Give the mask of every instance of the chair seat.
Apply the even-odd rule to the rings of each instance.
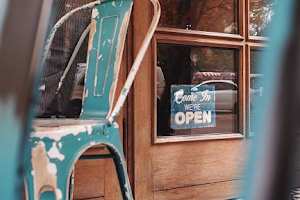
[[[32,141],[36,141],[40,140],[47,141],[56,141],[67,140],[84,137],[91,136],[91,135],[96,126],[97,134],[103,134],[104,128],[107,122],[103,120],[92,120],[70,119],[38,119],[34,121],[32,127],[32,131],[29,136]],[[113,124],[114,128],[118,128],[117,122]]]
[[[83,159],[96,159],[111,158],[114,160],[120,182],[120,186],[123,193],[124,199],[132,199],[131,191],[125,163],[126,163],[123,152],[117,123],[115,123],[111,126],[107,126],[107,122],[103,120],[59,119],[39,119],[34,121],[32,128],[33,129],[29,136],[29,148],[31,152],[31,162],[24,164],[25,176],[29,190],[29,199],[38,199],[38,196],[43,192],[47,190],[54,191],[58,199],[68,199],[69,191],[69,181],[71,172],[76,161],[77,161],[84,151],[93,146],[102,144],[107,147],[111,155],[89,156]]]
[[[51,128],[58,127],[71,126],[90,125],[101,123],[103,123],[105,122],[104,118],[103,120],[93,120],[75,119],[34,119],[33,122],[32,127],[36,128]]]

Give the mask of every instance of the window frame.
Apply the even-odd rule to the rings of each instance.
[[[249,12],[250,6],[250,0],[238,0],[238,16],[239,34],[229,34],[223,33],[192,30],[178,29],[174,28],[158,27],[155,32],[152,42],[152,91],[151,110],[152,120],[151,124],[153,128],[152,131],[152,144],[172,143],[177,142],[200,141],[232,139],[245,139],[250,137],[250,50],[263,50],[267,45],[265,44],[269,39],[265,37],[257,36],[250,36],[249,26],[250,22]],[[239,99],[238,128],[238,133],[223,134],[180,136],[157,136],[157,107],[156,96],[157,90],[156,86],[157,78],[156,74],[157,52],[157,43],[188,45],[203,47],[211,47],[237,49],[239,51],[238,58],[238,89]]]

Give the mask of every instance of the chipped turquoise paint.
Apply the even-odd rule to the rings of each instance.
[[[122,93],[125,94],[127,94],[125,93],[129,90],[126,88],[125,87]]]
[[[96,22],[96,27],[92,45],[88,58],[88,66],[85,87],[85,91],[90,91],[83,105],[82,119],[99,119],[104,122],[98,122],[91,126],[75,125],[71,128],[60,129],[59,127],[51,132],[36,132],[31,129],[29,138],[27,144],[27,151],[26,156],[30,156],[24,164],[25,177],[28,189],[29,200],[34,199],[34,184],[35,170],[31,162],[33,153],[36,148],[44,148],[46,158],[49,159],[51,169],[43,169],[47,173],[51,173],[57,177],[57,189],[54,191],[59,199],[67,199],[68,189],[67,185],[72,168],[79,157],[86,149],[97,144],[101,144],[106,145],[112,155],[115,164],[123,199],[133,199],[126,167],[126,163],[120,138],[119,129],[117,124],[107,125],[105,119],[110,108],[109,105],[110,92],[113,85],[119,69],[119,65],[115,66],[116,57],[121,60],[121,55],[116,55],[117,44],[121,46],[120,52],[122,55],[125,38],[125,34],[120,36],[120,28],[124,21],[126,30],[122,30],[126,33],[129,19],[125,17],[125,13],[129,17],[131,12],[132,1],[105,1],[101,4],[94,6],[95,11],[92,15]],[[40,196],[44,199],[53,199],[53,193],[48,192]],[[51,156],[51,149],[59,149],[55,157]],[[57,136],[61,133],[61,137]],[[103,45],[104,40],[106,44]],[[98,57],[102,54],[101,58]]]
[[[21,187],[22,179],[19,169],[20,153],[22,133],[22,126],[21,122],[16,114],[17,99],[13,94],[8,97],[4,98],[0,98],[0,135],[0,175],[1,179],[0,184],[0,199],[11,200],[19,199],[20,197],[18,195]]]
[[[67,199],[68,189],[67,184],[73,166],[81,154],[89,147],[97,144],[101,144],[105,145],[113,156],[119,180],[120,186],[122,191],[123,199],[132,199],[132,196],[126,167],[126,163],[120,138],[118,126],[115,122],[111,127],[107,127],[105,123],[99,123],[92,126],[78,126],[77,129],[82,130],[75,134],[73,129],[64,128],[64,132],[70,133],[60,138],[56,138],[55,135],[59,133],[54,131],[51,136],[47,137],[43,136],[50,133],[44,132],[39,132],[31,133],[29,144],[32,152],[38,146],[44,147],[51,165],[55,165],[57,169],[57,188],[61,191],[62,197],[61,199]],[[34,191],[34,170],[31,162],[27,162],[25,166],[25,176],[28,188],[29,199],[33,199]],[[54,147],[60,150],[59,152],[63,157],[50,158],[49,151]],[[44,194],[45,199],[51,199],[50,194]],[[61,142],[61,146],[57,144]]]
[[[87,119],[105,119],[111,107],[110,98],[113,94],[117,75],[119,70],[120,62],[116,61],[116,59],[121,59],[122,55],[125,38],[125,34],[120,37],[120,29],[123,22],[125,23],[129,22],[129,18],[125,18],[125,15],[130,16],[132,4],[132,1],[113,1],[97,5],[93,8],[98,10],[97,15],[94,15],[96,22],[96,32],[94,35],[92,43],[92,47],[89,52],[85,86],[85,90],[91,91],[84,100],[83,109],[80,118]],[[117,45],[122,46],[120,55],[116,55]],[[125,32],[127,32],[127,25],[126,28]]]
[[[114,16],[110,16],[102,18],[99,29],[104,31],[99,36],[99,38],[97,46],[98,47],[97,52],[95,51],[91,51],[90,53],[97,53],[97,55],[90,58],[89,62],[96,62],[95,68],[94,89],[94,96],[102,96],[104,93],[105,86],[107,79],[108,78],[110,74],[108,73],[112,73],[110,69],[112,68],[114,63],[110,62],[113,50],[114,45],[118,22],[119,20],[119,16],[115,15]],[[92,60],[92,58],[94,58],[97,60]],[[102,76],[103,71],[104,72],[104,76]],[[101,68],[105,68],[102,71]],[[100,78],[98,81],[98,77]]]

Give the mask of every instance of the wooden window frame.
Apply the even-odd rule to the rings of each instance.
[[[257,36],[250,36],[249,26],[250,22],[249,12],[250,6],[250,0],[238,0],[238,14],[239,34],[228,34],[224,33],[189,30],[172,28],[160,27],[157,28],[152,41],[152,92],[151,107],[152,123],[151,121],[152,129],[152,144],[161,144],[178,142],[199,141],[234,139],[247,139],[250,135],[250,50],[261,50],[266,47],[265,43],[269,38]],[[204,47],[211,47],[237,49],[239,51],[238,64],[239,106],[238,120],[239,122],[238,133],[226,134],[213,134],[182,136],[157,136],[157,105],[156,96],[157,90],[156,85],[157,79],[156,75],[157,51],[157,43],[186,45]]]

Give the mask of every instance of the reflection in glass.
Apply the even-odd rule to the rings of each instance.
[[[261,80],[264,76],[265,75],[260,73],[261,69],[259,69],[259,59],[264,53],[263,51],[251,50],[250,55],[250,131],[253,135],[254,134],[253,127],[251,124],[253,124],[252,122],[255,118],[255,117],[259,115],[259,111],[256,106],[259,101],[263,95],[264,89],[261,83]]]
[[[249,12],[250,18],[250,35],[253,36],[264,36],[264,31],[269,24],[272,20],[274,14],[274,6],[276,5],[277,1],[267,0],[250,0],[250,14]]]
[[[180,45],[162,44],[158,43],[157,84],[157,127],[158,135],[180,135],[228,133],[234,133],[238,132],[238,84],[237,72],[238,60],[238,51],[233,49],[228,49],[204,47],[186,46]],[[177,129],[175,130],[171,128],[171,116],[170,112],[171,108],[171,87],[178,86],[193,86],[192,88],[199,88],[202,86],[214,86],[215,90],[214,94],[215,96],[216,126],[212,127],[185,129]],[[197,94],[197,92],[193,93],[190,94]]]
[[[218,32],[233,34],[237,34],[238,32],[237,7],[238,9],[237,0],[164,0],[160,2],[162,9],[161,20],[160,18],[159,26],[164,27],[203,31]]]

